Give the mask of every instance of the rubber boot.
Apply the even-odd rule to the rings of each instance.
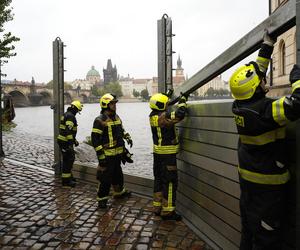
[[[175,211],[170,214],[166,215],[162,215],[161,218],[164,220],[170,220],[181,221],[182,219],[182,217],[179,213],[178,215]]]
[[[62,186],[67,187],[75,187],[76,185],[76,183],[71,179],[73,178],[62,178]]]
[[[103,209],[107,208],[107,200],[105,199],[106,200],[102,200],[98,201],[98,208]]]
[[[112,196],[116,199],[120,199],[128,197],[132,196],[131,195],[131,191],[125,190],[122,194],[118,195],[116,195]]]

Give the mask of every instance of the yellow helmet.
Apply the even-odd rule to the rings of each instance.
[[[158,94],[154,94],[150,99],[149,104],[151,109],[157,110],[161,110],[161,111],[166,109],[166,106],[169,100],[169,99],[166,95],[159,93]]]
[[[114,95],[110,93],[107,93],[105,94],[101,97],[99,101],[100,101],[100,104],[101,108],[108,108],[108,104],[112,102],[118,102],[118,101],[115,95]]]
[[[83,106],[80,101],[76,100],[72,102],[71,105],[75,106],[79,111],[82,111]]]
[[[242,66],[237,69],[232,75],[229,81],[230,85],[230,89],[233,97],[238,100],[241,100],[250,99],[254,94],[261,81],[261,79],[260,75],[262,74],[259,70],[257,65],[254,61],[250,63]]]

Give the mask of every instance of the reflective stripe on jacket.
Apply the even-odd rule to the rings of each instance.
[[[61,116],[59,130],[59,134],[57,138],[58,143],[61,144],[67,144],[72,145],[74,142],[76,138],[77,130],[77,121],[75,116],[71,111],[67,111]]]
[[[106,156],[113,156],[121,154],[124,152],[124,141],[123,139],[125,132],[122,125],[122,121],[117,114],[108,116],[110,115],[104,113],[97,117],[94,121],[93,127],[91,135],[92,143],[96,152],[97,156],[99,160],[105,159]]]
[[[177,129],[175,128],[175,124],[182,120],[184,118],[186,110],[186,105],[187,104],[183,103],[178,105],[177,109],[174,111],[169,110],[165,111],[159,111],[153,110],[150,114],[149,119],[152,133],[153,143],[153,152],[159,154],[176,154],[179,150],[179,146]]]

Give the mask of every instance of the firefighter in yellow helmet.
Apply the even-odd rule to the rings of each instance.
[[[67,110],[61,117],[59,129],[59,134],[57,138],[57,142],[60,148],[62,155],[63,160],[62,165],[62,185],[65,186],[74,187],[76,183],[71,172],[75,158],[74,145],[77,146],[79,145],[78,141],[76,140],[77,126],[76,114],[82,111],[83,105],[77,99],[71,103],[71,106],[67,108]]]
[[[285,127],[288,121],[294,121],[300,117],[300,71],[299,67],[295,65],[290,74],[290,81],[292,88],[292,92],[291,96],[285,96],[275,100],[265,96],[267,91],[265,76],[273,49],[274,42],[266,32],[260,49],[256,61],[239,67],[233,74],[230,79],[230,89],[235,100],[232,107],[239,137],[238,150],[239,172],[241,193],[240,204],[242,227],[242,231],[240,249],[244,250],[257,249],[282,249],[282,223],[287,219],[287,213],[285,208],[286,202],[286,187],[290,177],[288,169],[284,141],[285,135]]]
[[[121,162],[125,158],[127,162],[133,162],[131,159],[131,154],[125,149],[124,140],[132,147],[133,143],[129,133],[125,132],[120,118],[116,112],[116,104],[118,101],[115,95],[108,93],[103,95],[100,99],[101,112],[99,116],[95,118],[91,135],[92,142],[94,149],[95,149],[99,164],[97,170],[97,177],[99,184],[97,195],[98,205],[99,208],[106,208],[109,197],[110,186],[112,185],[114,192],[112,197],[116,198],[130,197],[130,192],[124,186],[123,171],[122,173]]]
[[[171,107],[168,108],[169,99],[168,95],[161,93],[151,96],[149,104],[152,111],[149,117],[151,127],[153,142],[153,163],[154,179],[153,202],[154,211],[156,215],[160,215],[165,220],[181,220],[181,215],[175,212],[176,193],[178,182],[176,156],[179,150],[179,145],[177,133],[175,126],[175,124],[182,120],[185,116],[187,104],[186,103],[188,96],[181,95],[176,109],[172,111]]]

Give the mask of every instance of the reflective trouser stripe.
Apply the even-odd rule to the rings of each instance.
[[[72,174],[71,176],[71,173],[62,173],[62,176],[60,177],[65,178],[71,178]]]
[[[153,149],[154,153],[161,154],[176,154],[179,150],[179,145],[177,144],[175,145],[169,145],[165,146],[153,145]]]
[[[168,188],[168,194],[167,207],[163,206],[162,209],[163,212],[170,212],[175,210],[175,207],[173,205],[173,201],[172,203],[173,197],[173,184],[174,183],[170,182]]]
[[[96,198],[98,202],[99,201],[104,200],[108,200],[109,198],[109,196],[101,197],[96,196],[98,197]]]
[[[153,206],[157,207],[161,207],[162,203],[161,202],[153,201]]]
[[[117,192],[114,191],[113,194],[113,196],[116,196],[117,194],[117,196],[120,195],[121,195],[126,192],[126,189],[124,188],[121,190],[123,191]]]
[[[259,184],[278,185],[287,183],[290,178],[290,174],[288,170],[285,173],[281,174],[263,174],[249,171],[238,167],[238,170],[240,174],[241,178],[242,178],[248,181]]]

